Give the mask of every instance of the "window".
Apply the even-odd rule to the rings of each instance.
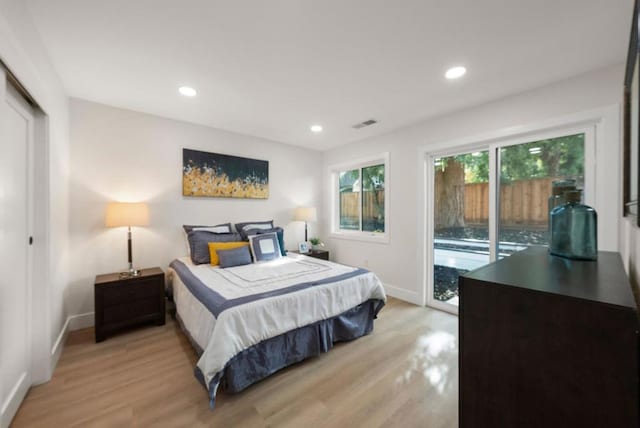
[[[335,237],[370,240],[387,241],[388,237],[388,206],[386,202],[388,189],[388,153],[368,159],[348,164],[338,165],[330,168],[333,178],[333,186],[334,217],[332,227],[332,235]]]

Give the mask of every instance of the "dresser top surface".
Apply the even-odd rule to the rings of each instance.
[[[462,277],[488,282],[588,300],[601,303],[631,308],[636,310],[637,306],[619,254],[615,252],[598,252],[598,261],[578,261],[550,255],[546,247],[535,246],[485,266],[463,275]]]

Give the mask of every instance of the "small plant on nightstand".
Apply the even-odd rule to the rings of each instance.
[[[318,238],[310,238],[309,241],[312,244],[312,248],[315,250],[319,249],[320,247],[324,247],[324,243]]]

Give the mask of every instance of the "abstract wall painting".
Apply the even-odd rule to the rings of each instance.
[[[200,197],[241,198],[260,199],[267,199],[269,195],[269,162],[267,161],[207,152],[187,149],[183,149],[183,166],[182,170],[183,186],[183,196]]]

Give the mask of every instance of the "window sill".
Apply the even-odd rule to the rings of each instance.
[[[383,244],[389,244],[389,234],[387,233],[382,234],[362,232],[333,232],[329,234],[329,238],[348,240],[356,241],[369,242]]]

